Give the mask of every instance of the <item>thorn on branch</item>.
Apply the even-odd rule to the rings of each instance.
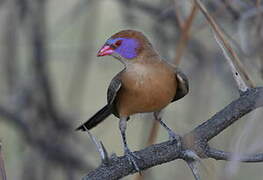
[[[198,162],[194,160],[195,161],[191,161],[187,162],[188,165],[192,172],[194,176],[195,180],[201,180],[198,169],[198,165],[197,164]]]
[[[87,131],[89,135],[96,147],[96,148],[99,153],[101,158],[102,164],[107,164],[109,163],[109,159],[108,154],[105,147],[101,141],[98,141],[96,137],[92,135],[90,131],[84,126],[85,130]]]
[[[157,144],[155,144],[136,152],[139,157],[143,157],[143,161],[138,161],[139,167],[143,170],[168,162],[178,159],[184,159],[185,161],[190,163],[189,166],[193,172],[196,180],[199,176],[197,169],[197,165],[198,161],[205,169],[207,167],[202,164],[199,157],[195,155],[197,153],[202,158],[213,158],[217,160],[229,160],[228,156],[224,153],[219,153],[222,151],[210,151],[207,142],[213,138],[242,117],[252,111],[263,106],[263,87],[258,87],[250,89],[237,99],[232,102],[205,122],[198,126],[188,133],[183,136],[182,140],[184,141],[188,139],[194,137],[192,143],[189,147],[195,151],[185,150],[188,146],[184,148],[178,147],[176,143],[172,143],[168,141]],[[112,159],[108,166],[101,165],[97,168],[87,174],[83,179],[95,180],[96,179],[119,179],[135,172],[133,166],[129,164],[126,156],[116,157]],[[263,162],[263,153],[242,158],[242,162]],[[202,155],[197,151],[200,147],[202,151]],[[197,163],[192,163],[194,161]]]
[[[196,153],[190,150],[185,150],[183,154],[184,154],[184,159],[187,163],[193,174],[195,178],[195,180],[201,180],[200,175],[198,168],[198,163],[201,163],[201,160]]]

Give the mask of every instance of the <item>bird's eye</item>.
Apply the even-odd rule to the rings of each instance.
[[[122,44],[122,40],[119,40],[115,42],[114,45],[118,47],[119,46]]]

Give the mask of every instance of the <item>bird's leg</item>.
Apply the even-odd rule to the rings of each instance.
[[[123,142],[124,147],[124,151],[125,157],[126,155],[128,159],[131,164],[135,167],[136,171],[140,172],[140,170],[137,164],[135,159],[140,159],[140,157],[139,157],[132,152],[128,147],[127,144],[125,131],[126,131],[127,122],[127,118],[120,118],[119,125],[119,129],[120,129]]]
[[[160,124],[168,131],[169,139],[171,142],[175,141],[179,144],[177,145],[180,146],[180,136],[178,135],[163,122],[161,117],[160,115],[160,111],[156,112],[154,112],[154,116],[155,120],[159,121]]]

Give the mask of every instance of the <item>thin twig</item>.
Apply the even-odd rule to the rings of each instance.
[[[218,160],[232,160],[235,155],[234,153],[224,151],[213,148],[209,148],[206,152],[206,155],[211,158]],[[235,161],[244,162],[254,163],[257,162],[262,162],[263,157],[263,153],[259,153],[257,154],[249,154],[251,155],[246,154],[240,155],[242,156],[238,159],[235,159]]]
[[[229,54],[224,47],[224,46],[221,40],[214,34],[214,37],[216,41],[219,45],[221,49],[222,50],[225,57],[226,58],[229,65],[231,69],[232,74],[235,80],[240,91],[244,92],[247,91],[248,87],[244,81],[243,80],[240,74],[237,70],[231,59],[231,56],[230,58]]]
[[[210,15],[205,7],[200,0],[194,0],[194,1],[198,6],[204,15],[208,22],[211,26],[213,31],[212,31],[218,42],[220,42],[220,45],[222,49],[227,52],[227,54],[225,53],[227,59],[231,60],[233,65],[229,65],[232,67],[230,68],[234,68],[232,71],[234,77],[239,76],[241,77],[235,78],[237,84],[240,91],[243,92],[247,91],[248,88],[254,87],[254,83],[253,83],[240,60],[238,56],[226,39],[224,33],[217,24],[214,20],[212,16]]]
[[[173,9],[175,14],[175,18],[178,23],[178,25],[181,31],[183,29],[183,25],[182,20],[179,14],[179,12],[178,1],[176,0],[174,2],[174,9]]]
[[[184,50],[186,46],[189,39],[190,30],[194,19],[198,11],[198,9],[196,5],[194,4],[192,8],[191,12],[189,16],[182,27],[181,32],[180,38],[177,46],[176,47],[176,54],[174,62],[175,65],[179,65],[181,58],[184,52]]]

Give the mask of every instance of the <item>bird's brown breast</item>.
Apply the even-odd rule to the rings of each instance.
[[[136,113],[151,112],[160,110],[166,106],[171,102],[175,95],[176,91],[176,80],[175,75],[172,69],[165,63],[160,61],[155,63],[147,64],[133,64],[120,74],[121,79],[122,83],[122,87],[118,93],[116,101],[117,109],[120,116],[128,116]]]

